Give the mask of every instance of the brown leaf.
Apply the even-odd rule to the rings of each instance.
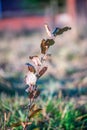
[[[48,40],[43,39],[41,43],[41,52],[42,54],[46,54],[46,52],[50,46],[51,46],[56,42],[52,39],[46,39]]]
[[[40,73],[36,76],[39,78],[46,72],[47,68],[48,67],[44,67],[38,72]]]
[[[28,66],[28,70],[31,72],[36,73],[36,71],[34,67],[30,66]]]
[[[53,32],[54,37],[55,36],[60,35],[64,32],[72,29],[70,28],[72,27],[65,26],[67,27],[62,28],[58,28],[58,26]]]
[[[27,67],[28,65],[28,70],[31,72],[36,73],[36,70],[34,66],[29,63],[26,63]]]
[[[48,49],[48,46],[46,44],[46,40],[44,38],[41,43],[41,53],[44,54],[45,54]]]
[[[39,108],[37,109],[30,114],[29,119],[33,117],[43,109]]]
[[[49,47],[53,45],[55,42],[53,39],[47,39],[45,44]]]
[[[32,124],[32,122],[24,122],[20,121],[16,123],[14,123],[10,126],[13,127],[23,126],[24,128],[28,125]]]

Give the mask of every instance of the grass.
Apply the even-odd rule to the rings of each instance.
[[[32,124],[28,126],[28,128],[26,129],[33,130],[86,130],[87,128],[87,107],[86,103],[84,106],[85,110],[84,113],[82,109],[81,110],[79,105],[79,107],[77,107],[77,103],[74,101],[75,102],[71,102],[71,99],[67,100],[62,96],[61,92],[56,96],[50,96],[44,95],[43,91],[41,95],[41,97],[37,99],[37,104],[39,107],[42,103],[42,106],[40,106],[44,109],[39,114],[34,116],[34,117],[29,120],[32,121]],[[22,97],[22,96],[20,97],[16,94],[14,97],[8,96],[2,93],[0,97],[0,130],[22,130],[22,126],[14,127],[12,127],[13,124],[21,121],[25,121],[26,119],[26,115],[30,114],[28,112],[28,111],[23,109],[22,106],[22,105],[26,105],[28,102],[28,98]],[[42,96],[43,95],[45,96]]]

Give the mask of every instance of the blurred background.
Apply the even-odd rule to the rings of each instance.
[[[76,104],[82,105],[87,104],[87,0],[32,0],[0,0],[0,92],[1,96],[4,93],[12,96],[16,94],[25,96],[25,87],[24,78],[27,71],[25,64],[29,59],[29,55],[40,55],[40,43],[43,38],[48,38],[44,26],[45,23],[47,23],[52,31],[57,27],[61,27],[68,26],[72,28],[72,29],[56,37],[54,46],[50,47],[49,51],[52,55],[51,59],[48,63],[48,70],[45,74],[38,82],[39,85],[41,85],[41,90],[47,93],[50,92],[51,96],[53,93],[54,95],[59,93],[59,90],[61,90],[65,97],[70,97],[74,100],[76,100]]]
[[[32,1],[26,0],[0,0],[0,77],[3,78],[9,77],[19,73],[25,73],[26,71],[25,63],[29,60],[28,57],[30,55],[40,55],[40,45],[41,41],[43,38],[47,38],[47,35],[43,24],[47,23],[53,32],[54,27],[60,27],[69,26],[73,29],[57,37],[56,38],[56,44],[48,50],[52,53],[52,58],[50,63],[48,63],[49,67],[48,71],[45,76],[47,75],[50,76],[54,77],[61,80],[68,80],[66,79],[72,80],[76,83],[75,87],[80,86],[80,87],[84,86],[87,87],[87,46],[87,28],[86,24],[87,20],[87,15],[86,11],[87,5],[87,1],[85,0],[43,0],[45,1],[37,0],[30,0]],[[0,87],[1,92],[2,91],[2,87]],[[80,79],[82,79],[80,84]]]

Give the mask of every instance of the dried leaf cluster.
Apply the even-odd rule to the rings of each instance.
[[[32,124],[32,121],[29,120],[39,113],[42,109],[43,108],[38,107],[37,109],[35,102],[35,101],[40,94],[40,90],[38,88],[37,84],[37,80],[47,71],[48,67],[45,65],[44,64],[49,58],[51,55],[52,54],[48,54],[48,51],[49,47],[55,44],[55,38],[56,36],[61,34],[66,31],[72,29],[69,27],[59,28],[55,28],[55,29],[52,33],[51,31],[47,24],[45,24],[45,27],[48,37],[47,39],[42,39],[40,46],[41,51],[41,55],[43,56],[36,56],[38,55],[33,56],[29,56],[29,61],[30,59],[31,63],[26,63],[27,69],[28,67],[28,72],[25,77],[25,82],[27,86],[28,84],[28,88],[26,90],[27,94],[28,92],[29,104],[26,106],[24,106],[24,109],[28,109],[29,113],[29,115],[27,115],[26,121],[20,121],[16,123],[12,124],[12,127],[16,127],[21,126],[25,129],[27,126]]]

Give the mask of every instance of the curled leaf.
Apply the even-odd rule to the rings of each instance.
[[[51,46],[56,42],[52,39],[46,39],[48,40],[43,39],[41,43],[41,52],[42,54],[46,54],[46,52],[50,46]]]
[[[28,65],[28,70],[31,72],[36,73],[36,70],[34,66],[29,63],[26,63],[27,67]]]
[[[45,44],[49,47],[50,46],[51,46],[56,42],[52,39],[47,39]]]
[[[61,28],[56,27],[54,31],[53,32],[54,37],[55,36],[60,35],[64,32],[72,29],[70,28],[72,27],[65,26],[67,27]]]
[[[44,54],[45,54],[48,49],[48,46],[46,44],[46,40],[44,38],[41,42],[41,53]]]
[[[36,76],[39,78],[47,71],[47,67],[43,67],[39,72],[40,73]]]
[[[34,111],[29,115],[29,119],[33,117],[37,114],[43,109],[39,108]]]

